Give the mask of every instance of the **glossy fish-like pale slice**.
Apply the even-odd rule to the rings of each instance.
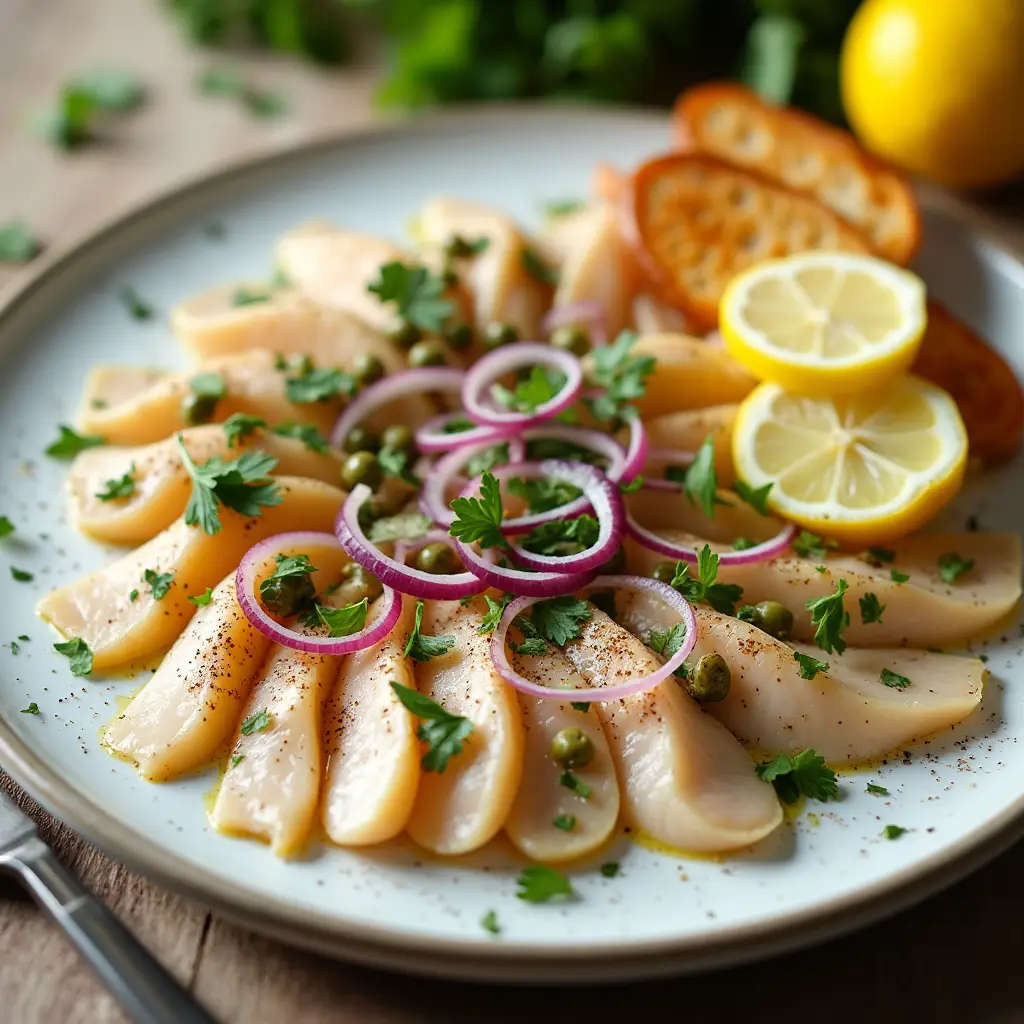
[[[733,403],[662,414],[644,422],[650,449],[667,448],[695,454],[708,436],[712,436],[715,454],[715,466],[720,486],[729,486],[735,479],[731,448],[733,426],[738,406]],[[645,465],[645,473],[648,477],[663,476],[665,467],[674,463],[651,454]]]
[[[101,569],[50,593],[40,601],[36,612],[67,637],[80,637],[93,649],[95,669],[108,668],[148,656],[171,644],[187,624],[196,610],[187,597],[199,595],[235,569],[245,552],[254,544],[270,535],[293,530],[332,531],[336,513],[346,494],[338,488],[311,479],[279,477],[282,504],[264,509],[259,517],[247,518],[220,506],[221,531],[211,536],[180,519],[142,546]],[[156,602],[143,576],[146,569],[174,575],[173,583],[166,595]],[[135,602],[129,597],[133,590],[139,591]]]
[[[516,796],[523,770],[523,726],[514,690],[501,679],[489,657],[490,636],[477,634],[483,615],[483,602],[479,598],[466,607],[457,602],[427,602],[421,630],[426,634],[455,636],[455,647],[445,655],[415,666],[417,689],[453,714],[469,717],[473,728],[460,753],[450,758],[444,772],[423,772],[408,829],[415,842],[437,854],[456,855],[473,851],[488,842],[504,825]]]
[[[235,727],[245,701],[271,643],[249,624],[236,601],[233,572],[215,588],[210,604],[198,610],[149,681],[105,731],[102,741],[113,753],[136,764],[139,774],[151,781],[166,781],[198,766],[210,759]]]
[[[688,331],[686,317],[678,310],[662,302],[648,293],[641,293],[634,298],[632,306],[633,327],[642,334],[684,334]]]
[[[772,787],[756,777],[751,757],[725,727],[703,711],[672,679],[652,691],[595,705],[602,720],[620,780],[624,814],[635,825],[662,842],[679,849],[709,853],[729,851],[752,845],[772,832],[782,822],[782,812]],[[618,684],[655,671],[661,662],[642,642],[595,607],[591,607],[592,617],[581,625],[581,636],[565,646],[565,655],[591,686]]]
[[[86,535],[112,544],[138,545],[149,540],[183,514],[192,490],[192,481],[183,463],[176,435],[148,445],[129,447],[104,446],[85,450],[74,459],[67,479],[72,520]],[[231,461],[247,450],[258,449],[279,460],[274,473],[309,478],[332,484],[339,479],[341,459],[335,452],[324,455],[311,450],[300,440],[260,429],[229,447],[222,425],[211,424],[184,430],[179,434],[193,461],[200,465],[216,455]],[[108,481],[120,479],[125,474],[131,474],[135,488],[126,499],[102,500],[98,497]]]
[[[84,385],[82,400],[82,409],[96,411],[119,405],[133,399],[139,394],[170,376],[167,370],[162,369],[122,365],[97,366],[89,372]]]
[[[941,729],[952,727],[970,715],[981,701],[985,669],[980,659],[901,649],[847,649],[842,656],[830,655],[813,646],[781,643],[750,624],[698,606],[698,641],[689,661],[694,664],[701,655],[716,653],[726,659],[731,671],[731,691],[724,701],[707,705],[707,711],[744,742],[761,751],[794,753],[810,747],[830,762],[856,761],[876,758]],[[663,629],[678,619],[658,600],[644,595],[630,598],[620,610],[620,619],[640,636],[648,636],[651,628]],[[829,664],[830,668],[809,680],[801,678],[793,649]],[[912,680],[905,689],[886,686],[879,680],[883,667]]]
[[[525,736],[523,774],[505,829],[513,844],[530,858],[547,863],[566,861],[590,853],[606,841],[616,826],[620,806],[619,787],[614,764],[598,713],[593,705],[587,713],[573,708],[570,703],[517,694]],[[594,759],[573,773],[593,790],[586,800],[558,782],[563,771],[551,757],[551,742],[562,729],[577,726],[585,731],[594,745]],[[586,683],[556,648],[541,656],[512,654],[512,664],[523,677],[550,687],[586,687]],[[570,816],[576,820],[569,831],[555,826],[555,818]]]
[[[218,373],[226,384],[226,396],[216,404],[214,418],[218,423],[238,412],[258,416],[275,425],[285,421],[312,422],[324,435],[329,433],[341,407],[340,401],[293,404],[287,400],[285,389],[286,373],[275,369],[275,354],[265,350],[252,350],[209,360],[191,370],[163,376],[132,394],[121,388],[122,399],[96,409],[93,396],[105,386],[94,381],[86,385],[86,397],[77,420],[84,433],[104,436],[109,444],[136,445],[158,441],[186,427],[181,411],[182,401],[191,392],[190,381],[201,373]],[[103,367],[98,373],[108,377],[115,372]],[[135,375],[140,384],[147,378]]]
[[[324,714],[324,734],[328,761],[322,800],[322,822],[329,839],[342,846],[362,846],[387,841],[403,831],[413,809],[420,777],[420,745],[416,735],[417,722],[401,704],[390,685],[391,681],[416,689],[412,660],[402,656],[411,629],[416,600],[406,596],[401,619],[387,637],[374,646],[346,657],[333,694]]]
[[[559,258],[560,272],[553,303],[556,308],[582,302],[596,302],[605,311],[607,336],[613,340],[627,324],[630,315],[631,295],[625,252],[615,209],[608,204],[599,203],[549,220],[540,241]]]

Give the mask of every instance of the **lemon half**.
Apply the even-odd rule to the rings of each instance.
[[[733,278],[723,294],[720,306],[720,327],[728,352],[753,375],[801,394],[852,394],[867,391],[905,372],[914,360],[926,325],[925,286],[918,276],[875,257],[835,252],[809,252],[759,264]]]
[[[812,398],[794,395],[771,383],[760,384],[741,404],[734,426],[733,453],[737,474],[754,488],[773,483],[767,502],[777,513],[811,530],[850,545],[868,545],[893,540],[916,530],[950,500],[962,485],[968,450],[966,431],[954,401],[945,391],[916,377],[906,376],[867,396]]]

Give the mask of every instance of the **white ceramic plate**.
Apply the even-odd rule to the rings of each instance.
[[[853,926],[917,899],[993,855],[1014,837],[1022,810],[1024,707],[1017,689],[1024,660],[1017,621],[983,644],[992,674],[982,708],[963,727],[921,745],[900,762],[841,778],[842,800],[804,813],[755,850],[725,861],[681,859],[644,849],[625,837],[572,873],[578,901],[534,907],[516,899],[514,880],[522,864],[502,843],[458,862],[431,861],[408,844],[361,852],[316,846],[305,860],[284,864],[255,842],[222,837],[207,828],[203,797],[215,782],[213,773],[159,786],[142,782],[130,767],[103,754],[96,734],[143,679],[74,679],[51,646],[54,636],[33,615],[33,604],[47,589],[103,564],[109,553],[71,532],[65,520],[64,465],[42,456],[60,421],[72,420],[86,371],[98,362],[170,365],[183,362],[163,316],[147,324],[131,320],[117,296],[127,284],[164,314],[189,294],[220,281],[266,275],[274,238],[303,218],[326,217],[346,226],[402,238],[408,220],[428,196],[443,192],[497,204],[528,223],[537,222],[543,201],[584,195],[593,162],[608,158],[625,167],[668,146],[668,128],[662,117],[624,112],[484,109],[342,140],[230,172],[172,194],[46,265],[0,312],[0,511],[18,524],[17,536],[0,544],[3,643],[29,634],[18,654],[0,648],[0,759],[41,803],[120,859],[254,927],[301,944],[396,968],[466,977],[553,980],[624,978],[700,968],[773,952]],[[1010,257],[949,218],[930,210],[920,268],[943,300],[1002,349],[1024,376],[1024,272]],[[973,512],[986,528],[1014,529],[1024,500],[1020,460],[970,485],[948,517],[956,529]],[[503,932],[495,939],[480,928],[479,918],[494,908]],[[603,879],[596,866],[611,859],[622,863],[619,878]],[[34,582],[14,582],[2,562],[32,571]],[[886,823],[911,830],[897,842],[879,838]],[[889,788],[887,800],[865,794],[869,778]],[[211,219],[226,226],[222,241],[203,233]],[[18,713],[37,701],[41,717]]]

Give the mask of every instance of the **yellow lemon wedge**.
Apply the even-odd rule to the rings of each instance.
[[[734,277],[725,289],[720,304],[720,326],[728,353],[754,376],[801,394],[852,394],[868,391],[906,371],[914,360],[926,323],[925,286],[917,276],[876,257],[836,252],[807,252],[782,259],[763,262]]]
[[[830,398],[813,398],[794,395],[771,383],[762,383],[740,404],[733,436],[733,456],[738,476],[755,488],[772,483],[767,502],[775,512],[814,532],[850,546],[864,546],[894,540],[918,529],[954,496],[962,484],[968,451],[967,434],[955,403],[947,392],[919,378],[907,375],[867,395]]]

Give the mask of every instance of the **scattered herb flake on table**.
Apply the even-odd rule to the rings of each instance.
[[[620,872],[620,864],[617,862],[605,862],[600,865],[600,872],[603,877],[608,878],[615,878]]]
[[[6,537],[15,532],[16,528],[10,519],[4,515],[0,515],[0,538]]]
[[[882,831],[882,836],[887,840],[893,840],[897,839],[903,835],[908,831],[907,829],[897,825],[886,825]]]
[[[58,440],[50,444],[45,450],[45,454],[51,457],[65,459],[72,458],[84,450],[106,444],[106,439],[98,435],[80,435],[72,428],[64,424],[58,424],[59,435]]]
[[[40,716],[41,712],[37,703],[33,701],[25,709],[21,709],[20,713],[29,715]]]
[[[18,263],[30,260],[40,251],[41,245],[35,237],[26,222],[19,220],[14,220],[0,226],[0,262]]]
[[[15,581],[22,582],[29,582],[34,580],[34,574],[28,571],[12,566],[10,568],[10,574]]]
[[[518,898],[531,903],[545,903],[556,897],[573,897],[575,893],[567,877],[560,872],[544,865],[537,864],[526,867],[517,879],[516,883],[519,888],[516,894]]]
[[[489,910],[481,917],[480,922],[481,927],[492,935],[496,935],[500,934],[501,929],[498,921],[496,912],[493,909]]]
[[[866,792],[873,794],[880,795],[889,796],[890,794],[887,788],[878,785],[873,783],[868,783],[866,787]]]
[[[153,307],[142,299],[132,286],[123,286],[118,294],[122,304],[135,321],[150,321],[154,315]]]

